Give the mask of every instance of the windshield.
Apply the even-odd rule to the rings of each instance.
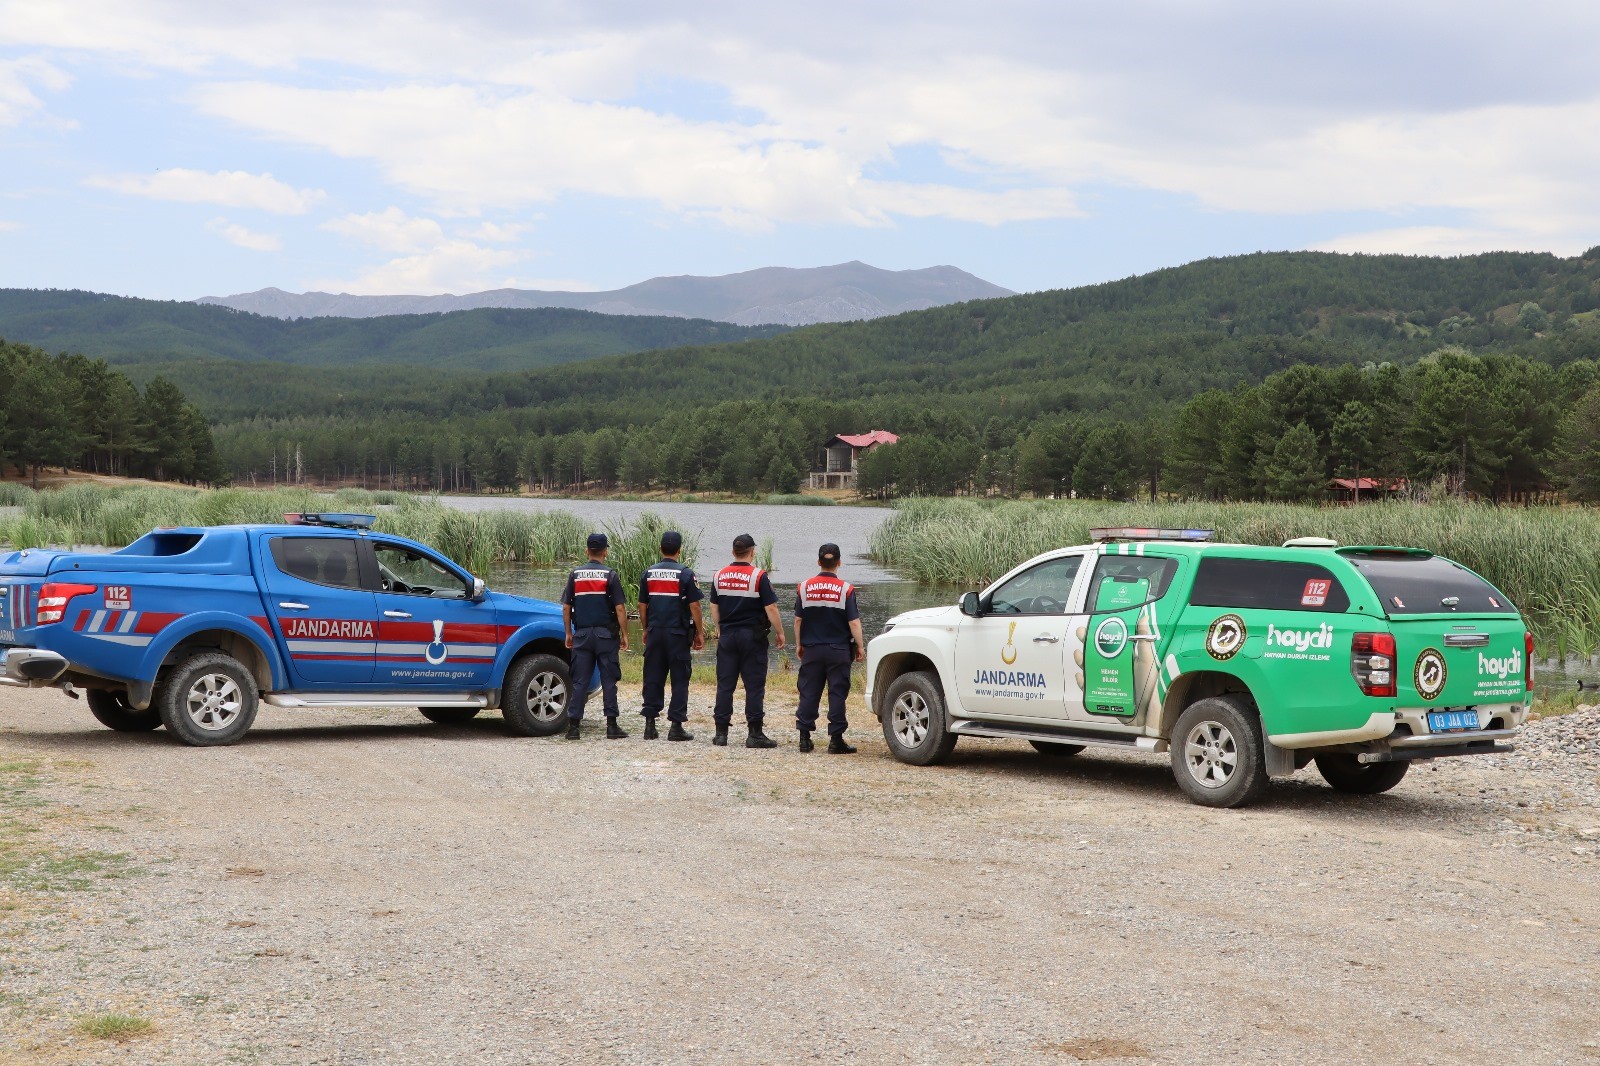
[[[1378,556],[1351,555],[1346,557],[1368,581],[1390,616],[1433,613],[1516,614],[1516,609],[1502,592],[1460,565],[1438,557]]]

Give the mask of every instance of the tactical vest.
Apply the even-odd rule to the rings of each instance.
[[[571,575],[573,596],[572,611],[574,628],[605,627],[616,631],[617,623],[615,610],[616,604],[610,590],[611,577],[614,572],[609,566],[592,562],[573,570]]]
[[[853,586],[832,573],[820,573],[801,582],[797,588],[797,613],[802,622],[801,643],[806,646],[826,644],[848,646],[852,641],[847,612],[849,599],[854,591]]]
[[[735,562],[717,572],[714,583],[721,628],[725,629],[743,626],[755,626],[761,633],[770,632],[771,626],[760,596],[761,581],[765,572],[751,563]]]
[[[692,617],[684,597],[684,576],[689,569],[674,561],[663,560],[645,570],[641,582],[648,627],[652,630],[687,629],[692,625]]]

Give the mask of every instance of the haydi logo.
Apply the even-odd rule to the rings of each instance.
[[[1298,652],[1304,652],[1310,649],[1330,649],[1333,643],[1333,627],[1325,622],[1315,630],[1303,630],[1279,629],[1269,622],[1266,637],[1266,644],[1270,647],[1274,646],[1293,649]]]
[[[1480,652],[1478,657],[1480,675],[1494,676],[1498,679],[1503,680],[1514,674],[1520,675],[1523,670],[1522,654],[1520,650],[1514,650],[1510,656],[1491,658]]]

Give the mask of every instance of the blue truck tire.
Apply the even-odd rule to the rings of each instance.
[[[563,659],[549,653],[537,653],[519,658],[508,670],[502,694],[502,713],[511,734],[524,736],[549,736],[565,730],[572,686],[569,666]]]
[[[103,689],[89,689],[84,694],[86,703],[91,713],[102,725],[120,732],[140,732],[153,730],[163,725],[158,711],[153,707],[142,710],[134,709],[129,703],[125,693]]]
[[[464,708],[454,707],[418,707],[420,713],[430,721],[441,724],[458,724],[471,720],[479,714],[480,708],[468,707]]]
[[[158,681],[154,703],[162,722],[171,734],[187,745],[210,746],[230,744],[242,738],[252,725],[258,711],[259,694],[255,678],[238,660],[222,652],[208,651],[195,654],[172,666]]]

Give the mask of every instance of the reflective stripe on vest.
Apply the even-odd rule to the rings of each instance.
[[[718,597],[739,597],[760,599],[760,581],[765,572],[751,564],[735,563],[724,568],[716,574],[715,583]]]

